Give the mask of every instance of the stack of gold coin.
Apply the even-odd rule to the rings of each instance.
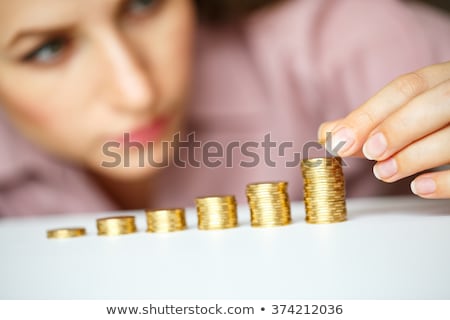
[[[185,209],[164,209],[162,210],[146,210],[147,224],[147,232],[156,233],[170,232],[186,230]]]
[[[64,239],[69,238],[80,237],[86,235],[86,231],[85,228],[63,228],[65,229],[60,229],[48,230],[47,233],[47,238],[52,239]]]
[[[232,228],[237,227],[238,223],[237,217],[236,200],[234,196],[215,196],[211,197],[196,198],[196,203],[198,219],[198,228],[201,230],[212,230]]]
[[[98,235],[114,236],[135,233],[137,230],[134,216],[119,216],[117,217],[112,217],[97,219],[97,225]]]
[[[301,166],[304,180],[304,189],[306,216],[306,222],[314,224],[333,223],[345,221],[347,216],[346,212],[345,193],[345,184],[342,166],[342,160],[339,158],[317,158],[303,161]]]
[[[265,183],[251,184],[247,185],[246,192],[251,214],[251,225],[254,227],[265,227],[282,226],[290,224],[291,220],[289,197],[287,191],[287,182],[273,182],[271,183]]]

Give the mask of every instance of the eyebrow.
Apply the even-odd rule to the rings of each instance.
[[[30,37],[43,37],[43,38],[52,36],[59,35],[75,30],[75,24],[69,24],[71,25],[61,24],[49,27],[28,27],[28,29],[24,29],[17,32],[12,35],[6,42],[5,48],[10,48],[14,46],[23,39]],[[121,6],[122,6],[129,0],[115,0],[111,1],[113,5],[116,10],[120,10]]]
[[[14,46],[19,42],[25,38],[34,37],[41,37],[43,38],[63,34],[74,29],[70,26],[63,26],[65,27],[41,28],[35,28],[28,30],[22,30],[14,34],[11,39],[7,41],[6,48],[10,48]]]

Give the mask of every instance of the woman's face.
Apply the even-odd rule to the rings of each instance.
[[[124,168],[123,163],[113,168],[106,168],[100,164],[104,161],[109,163],[114,159],[104,153],[104,144],[111,141],[124,145],[124,133],[129,133],[131,140],[145,145],[150,141],[154,141],[153,156],[154,161],[160,162],[163,157],[160,141],[169,140],[180,127],[184,104],[187,98],[190,74],[195,17],[193,5],[190,0],[0,0],[0,97],[0,101],[13,124],[27,137],[50,152],[87,167],[98,173],[114,177],[133,179],[149,175],[156,170],[145,162],[145,168],[140,168],[138,149],[132,147],[130,155],[130,168]],[[121,155],[122,161],[125,154],[122,148],[108,150]]]

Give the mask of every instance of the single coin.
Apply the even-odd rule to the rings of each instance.
[[[63,228],[59,229],[47,230],[47,238],[52,239],[62,239],[78,237],[85,236],[86,232],[85,228]]]

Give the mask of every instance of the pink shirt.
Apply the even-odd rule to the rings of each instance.
[[[154,186],[149,207],[194,206],[194,197],[215,194],[235,194],[240,202],[245,202],[245,185],[252,182],[279,180],[288,180],[291,200],[302,199],[302,181],[299,167],[287,168],[285,162],[293,159],[293,152],[301,151],[306,142],[316,140],[316,132],[321,122],[343,116],[366,100],[388,82],[400,75],[434,63],[450,60],[450,20],[447,15],[424,6],[404,3],[397,0],[291,0],[281,5],[257,13],[242,25],[218,30],[199,30],[193,100],[189,107],[188,132],[194,132],[199,142],[216,141],[226,147],[231,142],[253,141],[260,144],[268,132],[277,144],[292,142],[294,147],[286,149],[285,157],[271,157],[276,163],[276,167],[269,167],[262,161],[258,167],[244,168],[239,166],[239,162],[253,160],[235,148],[232,154],[233,166],[227,169],[224,158],[219,159],[224,163],[216,168],[177,168],[173,166],[162,170],[151,182]],[[4,116],[0,114],[0,216],[17,216],[93,212],[118,209],[82,170],[45,154],[21,137],[8,123]],[[406,183],[389,185],[376,181],[371,172],[371,162],[353,159],[345,169],[348,196],[381,195],[407,191]],[[263,147],[251,149],[262,158]],[[196,149],[196,157],[200,160],[200,149]]]

